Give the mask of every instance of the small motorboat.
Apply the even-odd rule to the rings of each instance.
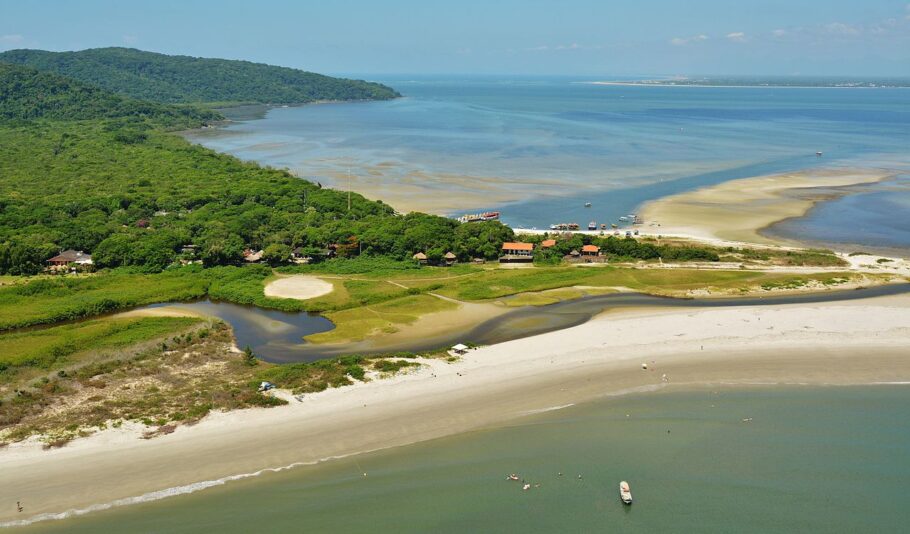
[[[625,481],[621,481],[619,486],[620,490],[620,497],[623,503],[629,505],[633,504],[632,497],[629,484]]]
[[[590,202],[586,202],[584,205],[584,207],[588,208],[592,206],[592,203]]]

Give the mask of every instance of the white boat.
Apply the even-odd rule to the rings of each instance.
[[[621,499],[624,504],[631,505],[632,503],[632,497],[629,485],[626,481],[622,481],[619,486]]]
[[[592,206],[591,202],[587,202],[583,205],[587,208]]]

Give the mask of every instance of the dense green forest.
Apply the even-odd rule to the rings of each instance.
[[[323,100],[371,100],[390,99],[400,96],[395,90],[377,83],[336,78],[290,68],[273,66],[245,61],[174,56],[124,48],[101,48],[72,52],[55,52],[22,49],[0,53],[0,62],[28,65],[39,70],[52,72],[129,97],[160,103],[240,103],[297,104]]]
[[[129,119],[134,122],[149,119],[159,126],[181,128],[197,127],[222,118],[218,113],[193,107],[166,105],[127,98],[53,73],[40,72],[30,68],[0,62],[0,120],[7,122],[15,120],[26,121],[37,119],[80,120],[89,119]]]
[[[502,241],[512,237],[511,230],[498,223],[463,225],[446,218],[416,213],[402,216],[380,201],[370,201],[359,195],[324,188],[283,171],[265,168],[190,143],[166,130],[215,117],[209,111],[136,101],[56,75],[16,66],[1,66],[2,97],[0,120],[0,274],[34,274],[43,268],[48,257],[69,248],[91,252],[97,267],[132,266],[144,271],[160,271],[176,261],[184,245],[193,244],[199,249],[196,257],[208,266],[239,264],[245,248],[265,249],[265,260],[276,264],[286,261],[296,246],[317,257],[331,244],[338,257],[381,256],[402,260],[421,250],[435,260],[450,250],[465,259],[476,256],[495,258]]]

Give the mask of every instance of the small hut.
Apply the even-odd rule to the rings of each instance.
[[[576,258],[580,256],[580,254],[578,250],[573,249],[569,254],[572,258]]]
[[[418,252],[411,257],[420,264],[423,265],[427,264],[427,258],[426,254],[422,252]]]
[[[456,263],[457,259],[456,255],[451,252],[447,252],[444,256],[444,262],[445,266],[450,266]]]
[[[462,355],[466,354],[469,349],[470,348],[465,345],[460,343],[451,347],[452,352],[453,352],[458,355]]]

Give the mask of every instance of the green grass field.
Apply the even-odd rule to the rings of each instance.
[[[181,331],[201,322],[203,319],[184,317],[147,317],[143,318],[99,319],[53,327],[3,334],[0,338],[0,377],[24,367],[50,370],[77,363],[79,354],[126,347]]]

